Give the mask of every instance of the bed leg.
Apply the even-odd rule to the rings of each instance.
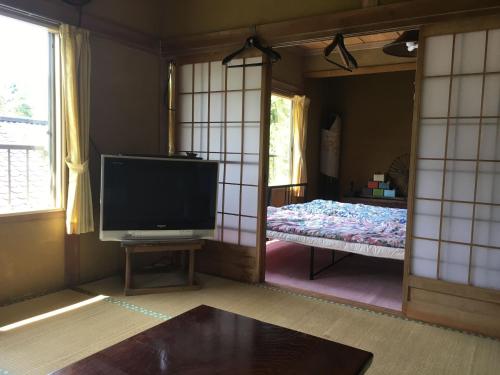
[[[310,271],[309,278],[310,280],[314,280],[314,255],[315,249],[314,247],[310,247]]]

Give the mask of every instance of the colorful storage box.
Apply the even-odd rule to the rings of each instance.
[[[388,182],[380,182],[378,187],[382,189],[390,189],[390,183]]]
[[[384,197],[384,189],[380,189],[376,188],[378,189],[373,189],[373,196],[376,197]]]
[[[367,188],[363,188],[362,191],[362,195],[365,196],[372,196],[373,190],[374,189]]]
[[[379,187],[379,182],[375,181],[369,181],[367,187],[370,189],[378,189]]]
[[[394,189],[390,189],[392,190],[385,190],[383,191],[384,195],[384,197],[393,198],[397,197],[396,196],[396,190]]]
[[[385,174],[374,174],[373,179],[373,181],[381,182],[385,182],[386,181]]]

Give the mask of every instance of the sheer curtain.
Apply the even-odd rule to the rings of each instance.
[[[61,85],[62,117],[66,140],[66,164],[69,170],[68,181],[66,216],[66,229],[68,234],[79,234],[94,231],[93,210],[88,164],[89,154],[90,98],[90,75],[91,59],[89,37],[89,32],[69,25],[62,25],[60,29],[61,63]]]
[[[293,98],[292,114],[293,124],[293,154],[292,177],[292,184],[298,184],[307,182],[306,157],[307,129],[307,123],[309,106],[310,100],[305,96],[299,96],[295,95]],[[293,195],[296,197],[302,196],[303,188],[293,188]]]

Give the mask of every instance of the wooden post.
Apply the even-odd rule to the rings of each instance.
[[[67,287],[72,287],[78,285],[80,281],[80,235],[74,234],[65,234],[64,249],[64,256],[65,270],[64,268],[65,283]]]
[[[125,292],[126,294],[127,290],[132,288],[132,284],[131,261],[131,256],[128,246],[125,250],[126,254],[126,260],[125,279]]]
[[[194,285],[194,276],[195,256],[195,250],[191,250],[193,249],[189,250],[189,259],[188,268],[189,266],[188,275],[188,284],[190,285]]]

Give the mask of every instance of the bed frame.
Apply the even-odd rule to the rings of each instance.
[[[315,253],[316,247],[311,246],[310,249],[310,257],[309,278],[310,280],[314,280],[314,277],[318,275],[320,273],[330,268],[341,261],[349,256],[353,256],[355,254],[353,253],[347,253],[343,256],[336,260],[335,259],[335,251],[337,250],[329,249],[323,249],[322,247],[322,250],[330,250],[331,252],[332,260],[331,258],[331,263],[323,267],[316,271],[314,271],[314,263]]]
[[[307,195],[307,183],[301,183],[299,184],[294,184],[270,186],[267,187],[266,202],[268,207],[273,200],[278,193],[281,200],[278,205],[280,206],[297,203],[305,203]],[[314,280],[315,276],[330,268],[348,256],[355,254],[350,253],[336,260],[335,257],[335,250],[329,249],[322,249],[331,251],[331,263],[315,271],[314,268],[315,253],[316,247],[310,246],[310,254],[309,277],[310,280]],[[301,189],[299,199],[294,199],[293,191],[299,188]]]
[[[339,249],[334,249],[330,247],[313,246],[289,239],[282,239],[286,241],[297,243],[309,246],[310,255],[309,268],[309,279],[314,280],[315,276],[330,268],[344,259],[348,256],[352,256],[358,252],[350,252],[349,250],[343,251]],[[272,202],[278,207],[290,204],[301,203],[307,202],[306,195],[307,183],[303,183],[299,184],[291,184],[287,185],[271,186],[267,188],[267,206],[270,206]],[[329,250],[331,251],[331,263],[330,263],[315,271],[314,263],[315,259],[315,253],[316,249]],[[298,198],[293,194],[293,190],[298,188],[302,189]],[[345,253],[345,255],[339,256],[336,260],[335,253],[337,251],[341,251]],[[281,198],[277,205],[276,203],[276,198]],[[277,191],[282,191],[278,194],[276,194]]]

